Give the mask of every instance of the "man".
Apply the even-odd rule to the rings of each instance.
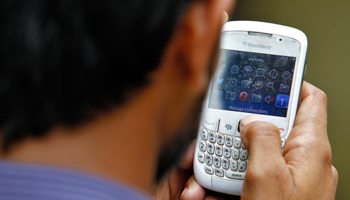
[[[132,1],[93,0],[79,1],[9,0],[0,2],[1,16],[0,106],[1,142],[0,180],[0,199],[148,199],[152,195],[157,199],[197,199],[212,198],[234,198],[208,192],[197,184],[192,174],[193,144],[179,160],[168,155],[180,155],[188,139],[195,137],[196,131],[185,132],[192,125],[197,125],[194,119],[198,112],[215,65],[220,29],[234,5],[234,0],[144,0]],[[327,102],[325,94],[308,83],[304,83],[300,108],[293,131],[282,155],[280,148],[280,137],[277,128],[258,117],[246,117],[241,123],[242,140],[251,155],[241,199],[334,199],[337,182],[337,173],[331,162],[331,150],[327,135]],[[160,157],[178,164],[162,177],[160,182],[156,183],[157,165]]]

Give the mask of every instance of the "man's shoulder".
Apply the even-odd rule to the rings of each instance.
[[[0,161],[0,191],[0,199],[35,199],[39,200],[44,199],[58,199],[91,200],[97,199],[114,200],[130,199],[139,200],[146,200],[151,199],[150,196],[136,188],[120,183],[112,181],[96,176],[87,173],[55,167],[10,162],[4,161]]]

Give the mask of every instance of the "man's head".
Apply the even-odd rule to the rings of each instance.
[[[182,13],[191,0],[113,1],[108,0],[92,1],[72,1],[56,0],[52,1],[38,0],[1,1],[1,24],[0,95],[1,108],[0,121],[2,129],[2,142],[3,148],[8,148],[15,142],[29,136],[40,136],[44,134],[51,128],[57,126],[76,126],[115,106],[119,106],[132,97],[149,82],[147,75],[158,66],[159,62],[173,30]]]
[[[228,0],[135,0],[122,1],[100,0],[71,1],[61,0],[23,0],[11,1],[0,2],[1,15],[0,26],[0,103],[1,149],[7,152],[27,139],[34,140],[38,138],[43,140],[58,128],[72,132],[80,132],[91,123],[108,125],[104,116],[115,116],[108,131],[118,136],[145,134],[161,149],[168,145],[170,140],[176,138],[176,132],[181,131],[192,117],[209,82],[210,67],[213,63],[224,15],[223,10],[230,11],[234,1]],[[118,125],[119,130],[111,128],[113,123]],[[101,131],[99,137],[105,137]],[[145,129],[144,133],[137,129]]]

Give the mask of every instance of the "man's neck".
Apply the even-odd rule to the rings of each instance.
[[[52,165],[76,169],[103,176],[112,179],[128,183],[138,187],[146,191],[151,192],[151,186],[154,180],[158,153],[160,148],[159,139],[159,132],[160,114],[157,109],[159,109],[159,105],[153,106],[156,100],[146,98],[155,95],[141,95],[141,96],[122,108],[112,111],[102,116],[75,129],[61,128],[56,128],[48,132],[46,136],[42,138],[29,138],[13,146],[9,152],[0,156],[6,159],[16,161]]]

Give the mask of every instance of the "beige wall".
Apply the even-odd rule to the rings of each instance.
[[[348,0],[313,0],[239,0],[237,9],[231,18],[234,20],[250,20],[271,22],[291,26],[297,28],[305,32],[309,40],[308,67],[305,79],[325,91],[328,96],[328,119],[329,124],[328,128],[328,132],[332,147],[333,153],[333,163],[339,172],[339,183],[336,198],[338,200],[350,200],[350,1]]]

